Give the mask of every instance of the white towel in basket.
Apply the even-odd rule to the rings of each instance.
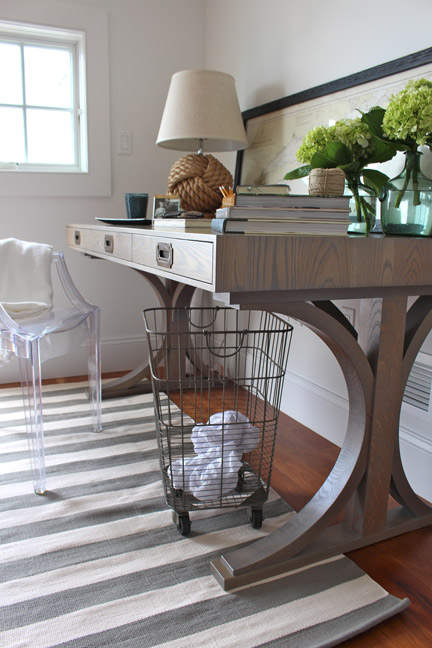
[[[192,440],[195,450],[199,454],[205,453],[211,450],[223,447],[229,447],[234,450],[238,450],[240,454],[251,451],[257,447],[259,441],[260,433],[259,429],[253,426],[247,417],[240,412],[229,410],[217,413],[211,416],[206,425],[198,425],[193,428],[192,433]]]
[[[176,460],[172,464],[169,471],[169,475],[175,488],[191,494],[198,499],[205,501],[218,498],[236,488],[238,481],[238,472],[242,465],[241,456],[237,451],[224,451],[222,456],[221,450],[216,450],[195,457]]]
[[[249,422],[248,418],[238,411],[226,411],[212,415],[206,425],[196,425],[192,431],[192,439],[197,456],[177,460],[172,463],[169,472],[174,488],[183,490],[187,493],[192,493],[196,498],[204,501],[218,498],[236,488],[238,480],[238,472],[242,465],[242,454],[256,448],[259,442],[260,431]]]
[[[190,479],[190,489],[193,495],[198,499],[203,501],[216,499],[235,489],[238,482],[238,472],[242,464],[241,459],[236,451],[223,452],[223,459],[219,450],[200,455],[198,459],[202,461],[192,473]]]

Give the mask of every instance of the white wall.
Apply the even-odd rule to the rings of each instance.
[[[147,192],[152,195],[166,193],[166,182],[170,167],[178,155],[157,147],[155,143],[171,75],[178,70],[193,67],[204,67],[205,53],[204,41],[205,5],[201,0],[71,0],[66,3],[61,0],[38,0],[34,5],[43,10],[54,4],[59,10],[72,4],[96,8],[108,13],[111,143],[112,196],[103,198],[12,197],[0,192],[0,238],[13,237],[49,243],[64,251],[71,274],[86,298],[102,306],[102,363],[104,372],[135,366],[137,354],[141,353],[144,331],[141,312],[144,305],[158,306],[153,291],[136,272],[113,264],[88,259],[65,248],[65,225],[72,222],[93,223],[95,217],[125,217],[124,196],[125,192]],[[73,362],[46,368],[45,377],[54,374],[73,375],[85,372],[85,363],[78,358]],[[133,151],[131,156],[117,154],[117,139],[119,130],[131,130]],[[9,17],[10,7],[22,8],[28,0],[0,0],[0,18]],[[1,383],[18,379],[17,367],[15,363],[8,367],[3,367],[0,376]]]
[[[365,69],[423,49],[431,45],[430,26],[432,6],[429,0],[413,0],[408,4],[400,0],[365,0],[359,4],[342,0],[305,0],[301,2],[289,0],[206,0],[206,67],[228,71],[234,75],[242,109],[246,109]]]

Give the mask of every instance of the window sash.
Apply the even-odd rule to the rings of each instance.
[[[22,110],[25,146],[25,160],[11,166],[19,171],[74,172],[88,172],[87,147],[87,131],[85,101],[85,68],[84,53],[85,41],[83,32],[51,28],[0,21],[0,43],[14,43],[20,47],[21,55],[22,104],[14,104],[0,103],[0,107],[13,107]],[[41,106],[26,102],[24,50],[27,46],[45,49],[56,49],[68,51],[71,58],[71,103],[70,107]],[[72,161],[67,163],[53,162],[30,162],[28,156],[28,141],[29,137],[27,123],[28,111],[35,110],[52,110],[69,114],[71,118],[72,138]],[[6,169],[11,171],[10,160],[4,160]]]

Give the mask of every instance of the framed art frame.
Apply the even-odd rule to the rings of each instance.
[[[295,154],[308,130],[319,125],[327,126],[342,118],[352,118],[373,107],[379,105],[385,108],[390,97],[404,88],[409,79],[424,78],[432,80],[432,47],[418,52],[298,93],[247,110],[242,113],[249,144],[247,148],[237,153],[234,185],[263,185],[283,183],[285,174],[300,165]],[[399,155],[379,168],[393,178],[402,167],[403,162]],[[290,181],[291,190],[295,193],[307,193],[307,179]],[[422,160],[422,167],[427,175],[432,176],[432,155],[429,150]]]

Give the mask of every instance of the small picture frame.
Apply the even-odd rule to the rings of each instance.
[[[155,195],[153,202],[153,219],[162,218],[167,214],[171,212],[175,212],[180,211],[180,197],[173,195]]]

